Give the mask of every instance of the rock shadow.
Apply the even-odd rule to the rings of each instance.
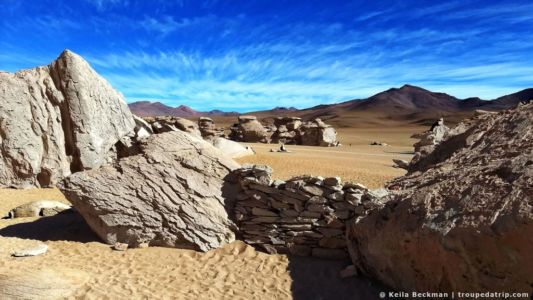
[[[69,241],[85,243],[90,242],[101,241],[94,232],[93,232],[79,213],[74,211],[64,211],[54,216],[46,217],[42,217],[32,222],[22,223],[11,225],[4,228],[0,229],[0,236],[7,237],[14,237],[26,239],[31,239],[43,241]]]
[[[292,281],[291,290],[293,299],[298,300],[322,300],[363,299],[380,299],[380,293],[389,291],[391,290],[378,283],[364,277],[357,277],[341,278],[338,273],[352,262],[348,260],[334,260],[322,259],[311,257],[289,256],[289,270]]]

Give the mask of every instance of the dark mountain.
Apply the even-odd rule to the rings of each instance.
[[[200,112],[193,109],[185,105],[181,105],[177,107],[171,107],[159,102],[143,101],[139,101],[128,104],[131,111],[135,114],[142,117],[151,116],[167,116],[186,117],[209,116],[228,116],[239,115],[235,112],[225,112],[218,110],[214,110],[207,112]]]
[[[359,101],[355,100],[347,109],[367,110],[385,110],[399,112],[406,112],[435,111],[455,112],[458,108],[459,99],[444,93],[435,93],[415,86],[405,85],[400,88],[393,88],[370,97],[364,100]]]
[[[486,106],[492,109],[504,109],[515,106],[520,102],[525,101],[533,100],[533,88],[529,88],[524,90],[508,95],[500,97],[492,101]]]
[[[533,99],[533,88],[528,89],[492,100],[485,100],[475,97],[464,99],[459,99],[448,94],[434,92],[412,85],[405,85],[399,88],[392,88],[365,99],[357,99],[335,104],[325,105],[318,105],[307,109],[299,110],[293,107],[276,107],[270,110],[251,112],[247,113],[266,120],[278,116],[298,116],[305,119],[320,118],[327,120],[338,126],[350,126],[354,124],[377,124],[385,120],[423,124],[431,124],[436,118],[445,117],[452,123],[456,122],[473,114],[476,109],[489,110],[501,110],[516,106],[519,102]],[[142,116],[171,115],[184,117],[205,116],[234,116],[239,114],[234,112],[225,112],[218,110],[207,112],[198,112],[186,106],[181,106],[173,108],[158,102],[141,101],[129,104],[134,113]]]

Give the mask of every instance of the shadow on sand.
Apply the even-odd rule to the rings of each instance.
[[[97,241],[101,241],[92,231],[80,214],[74,211],[66,211],[53,216],[40,218],[32,222],[15,224],[0,229],[0,236],[9,237],[14,237],[26,239],[31,239],[43,241],[71,241],[84,243]]]
[[[372,281],[364,277],[352,277],[343,279],[339,277],[339,273],[342,269],[351,264],[350,260],[330,260],[307,257],[289,256],[289,269],[292,280],[291,290],[293,299],[298,300],[322,300],[333,299],[337,300],[348,299],[380,299],[379,293],[390,290],[384,287],[380,284]]]

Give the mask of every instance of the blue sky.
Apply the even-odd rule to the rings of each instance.
[[[81,54],[131,102],[138,100],[160,101],[173,106],[184,104],[199,110],[221,109],[228,111],[248,111],[283,106],[307,107],[323,103],[334,103],[356,98],[364,98],[383,90],[408,83],[462,97],[478,96],[489,99],[533,86],[533,1],[333,1],[216,0],[186,1],[82,0],[78,1],[0,0],[0,70],[11,71],[47,64],[66,48]]]

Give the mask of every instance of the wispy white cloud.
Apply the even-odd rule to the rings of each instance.
[[[127,0],[84,0],[88,3],[92,5],[98,10],[102,11],[112,7],[120,5],[125,6],[129,5],[129,1]]]

